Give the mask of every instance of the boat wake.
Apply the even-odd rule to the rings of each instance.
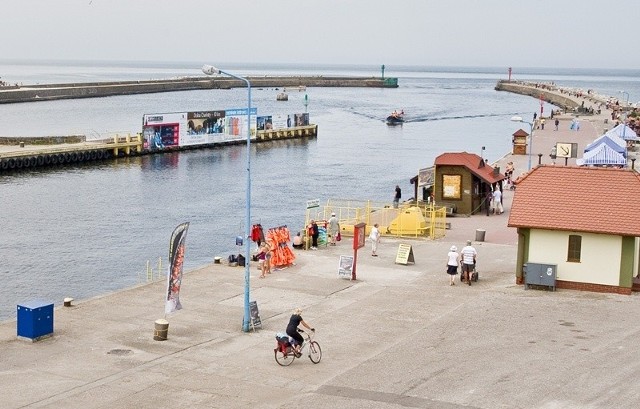
[[[527,113],[517,112],[510,113],[493,113],[469,115],[427,115],[414,116],[410,115],[404,117],[404,123],[415,123],[431,121],[456,120],[461,119],[487,118],[492,117],[506,117],[527,115]],[[386,123],[387,117],[382,117],[365,112],[362,112],[351,110],[353,114],[374,120],[384,122]]]
[[[496,113],[494,114],[487,114],[467,115],[445,116],[422,116],[405,118],[405,123],[420,122],[434,121],[447,120],[470,119],[477,118],[500,117],[509,117],[517,115],[521,115],[523,113]]]

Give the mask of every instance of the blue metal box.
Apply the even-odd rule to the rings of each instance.
[[[21,305],[17,305],[17,336],[36,340],[51,335],[53,332],[54,304],[46,301],[36,300]]]

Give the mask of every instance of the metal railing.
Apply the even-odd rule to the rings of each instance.
[[[353,226],[359,223],[366,223],[366,234],[369,233],[374,224],[378,224],[380,232],[384,235],[399,237],[427,237],[433,239],[444,237],[446,228],[446,206],[436,206],[431,203],[416,202],[406,202],[395,208],[391,204],[370,201],[339,199],[329,199],[326,205],[307,210],[307,219],[305,225],[309,225],[311,219],[318,221],[319,226],[323,227],[330,217],[331,213],[336,213],[340,226],[341,235],[350,236],[353,232]]]

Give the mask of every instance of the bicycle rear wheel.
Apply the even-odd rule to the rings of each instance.
[[[274,356],[277,363],[282,366],[289,366],[295,359],[295,354],[293,354],[283,353],[279,348],[275,348],[274,351]]]
[[[312,341],[309,345],[309,359],[315,364],[319,363],[322,357],[322,354],[320,346],[316,341]]]

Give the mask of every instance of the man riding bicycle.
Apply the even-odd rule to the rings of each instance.
[[[298,333],[298,326],[301,324],[312,331],[316,330],[310,326],[305,322],[301,316],[302,310],[303,309],[297,308],[292,315],[289,322],[287,326],[286,332],[289,337],[293,338],[294,342],[293,347],[297,358],[301,356],[300,350],[302,345],[304,341],[303,337]]]

